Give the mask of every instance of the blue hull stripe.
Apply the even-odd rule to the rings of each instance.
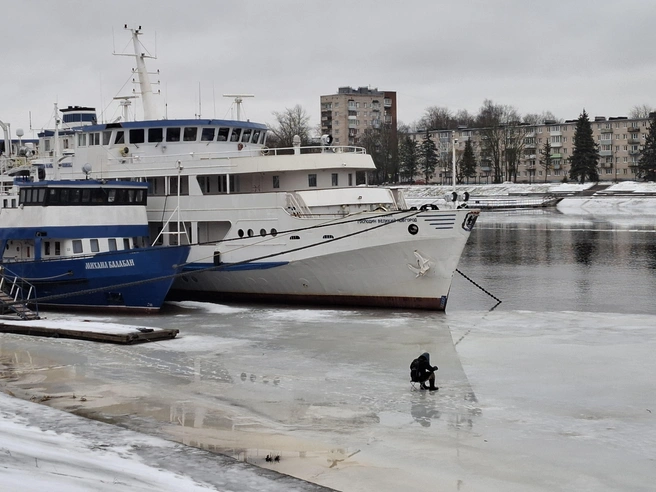
[[[50,226],[40,227],[22,227],[10,228],[4,227],[0,228],[0,240],[16,240],[35,239],[37,232],[46,234],[41,236],[41,240],[54,239],[104,238],[109,237],[140,237],[148,235],[148,225],[85,226],[73,225],[69,226],[54,227]]]
[[[224,263],[220,265],[222,271],[238,271],[263,270],[283,266],[288,264],[288,262],[253,262],[255,263],[233,264],[228,264]],[[216,265],[209,263],[194,263],[183,267],[182,271],[191,273],[197,271],[215,267]]]

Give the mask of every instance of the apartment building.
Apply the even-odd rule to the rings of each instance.
[[[568,175],[570,166],[569,159],[573,152],[575,128],[577,120],[567,120],[563,123],[548,120],[539,125],[518,125],[512,127],[514,132],[521,135],[517,148],[521,156],[517,171],[517,183],[548,182],[560,182]],[[594,138],[598,145],[600,158],[598,164],[599,179],[603,181],[634,180],[641,151],[644,145],[650,122],[647,118],[637,119],[597,116],[591,123]],[[451,184],[451,178],[453,141],[455,140],[456,156],[460,156],[467,140],[471,140],[477,163],[477,176],[469,181],[479,183],[491,183],[494,176],[491,162],[482,152],[481,143],[485,133],[479,128],[460,128],[456,130],[434,130],[429,132],[438,152],[441,161],[435,171],[432,181],[441,184]],[[551,169],[545,169],[542,163],[543,159],[541,153],[547,141],[551,144]],[[419,145],[425,136],[426,131],[410,134]]]
[[[368,87],[360,87],[356,89],[349,87],[340,87],[336,94],[320,96],[321,112],[321,133],[332,135],[334,145],[357,145],[367,129],[379,129],[384,125],[388,125],[395,136],[397,125],[397,106],[396,92],[382,91]]]

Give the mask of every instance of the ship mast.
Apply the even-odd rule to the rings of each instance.
[[[223,94],[223,97],[227,97],[234,98],[234,104],[236,105],[237,115],[236,120],[240,122],[241,105],[243,101],[243,98],[248,97],[255,97],[254,95],[250,94]]]
[[[137,75],[143,107],[144,116],[144,120],[154,120],[158,119],[156,106],[154,100],[152,87],[146,67],[145,62],[145,58],[150,58],[155,59],[156,57],[142,51],[143,47],[142,43],[139,41],[138,36],[142,34],[141,25],[136,29],[128,28],[127,23],[124,28],[132,32],[132,39],[134,54],[120,53],[113,53],[119,56],[134,56],[137,68],[132,70]],[[125,98],[117,98],[120,99],[127,99]]]

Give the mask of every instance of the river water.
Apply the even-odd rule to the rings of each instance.
[[[656,384],[651,376],[655,371],[656,327],[656,228],[653,217],[581,217],[546,211],[484,213],[471,236],[458,269],[502,303],[456,273],[446,313],[256,305],[217,305],[189,302],[168,305],[161,315],[144,317],[108,316],[79,317],[180,329],[177,339],[138,346],[120,346],[71,340],[2,335],[0,341],[1,384],[20,397],[38,399],[48,395],[51,406],[164,437],[344,491],[393,491],[414,488],[454,491],[650,490],[656,480]],[[424,350],[438,367],[439,392],[412,391],[408,382],[409,362]],[[266,462],[266,455],[281,455],[280,463]],[[45,313],[65,323],[68,315]]]

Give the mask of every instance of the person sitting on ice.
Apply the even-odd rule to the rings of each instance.
[[[425,352],[417,358],[413,360],[410,366],[411,374],[411,382],[420,382],[420,388],[423,390],[428,390],[432,391],[440,389],[435,384],[435,372],[439,367],[430,365],[430,357],[429,353]],[[426,385],[426,380],[431,384],[428,388]]]

